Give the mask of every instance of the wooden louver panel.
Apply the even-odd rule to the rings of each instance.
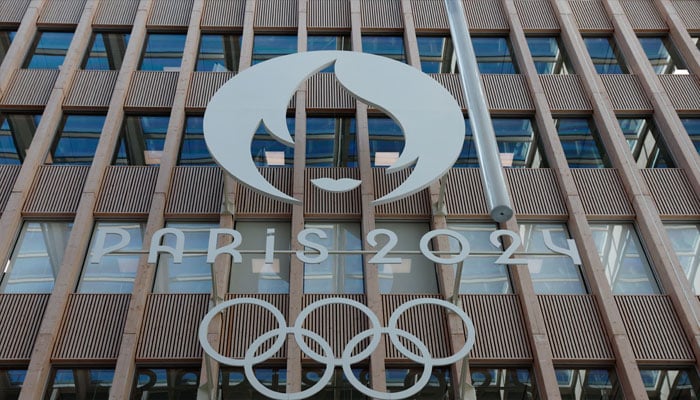
[[[449,173],[446,188],[446,205],[448,214],[456,216],[462,216],[466,217],[473,216],[484,216],[488,214],[483,186],[478,169],[474,168],[453,168]]]
[[[48,101],[55,82],[60,71],[59,70],[39,69],[21,69],[15,72],[8,89],[1,101],[1,105],[13,108],[35,108],[45,106]]]
[[[223,324],[219,352],[225,356],[236,358],[243,358],[251,343],[260,336],[268,331],[280,328],[274,316],[266,309],[256,306],[245,304],[229,308],[222,313]],[[289,327],[290,322],[288,320],[289,296],[284,294],[228,294],[226,300],[244,297],[262,300],[272,304],[284,315]],[[287,358],[287,347],[286,343],[279,351],[271,357],[271,360],[282,360]],[[260,354],[268,350],[277,339],[273,338],[264,343],[256,354]]]
[[[360,189],[356,188],[348,192],[338,193],[334,193],[319,189],[311,183],[312,179],[327,177],[335,179],[347,178],[354,179],[359,179],[359,169],[355,168],[339,168],[324,167],[322,168],[306,168],[305,173],[305,191],[304,208],[306,216],[323,216],[327,215],[340,216],[355,216],[360,215],[360,211],[361,198]]]
[[[68,93],[63,103],[64,109],[71,110],[82,110],[89,111],[97,109],[108,109],[119,71],[114,70],[78,70]]]
[[[0,4],[0,24],[5,25],[18,25],[21,21],[25,13],[30,2],[30,0],[3,0]]]
[[[451,74],[446,73],[442,74],[428,74],[449,91],[452,96],[456,99],[462,110],[466,110],[467,108],[466,100],[462,89],[458,74]]]
[[[463,0],[465,12],[470,30],[495,31],[493,30],[508,31],[509,27],[502,4],[501,0],[481,0],[477,1],[469,0]]]
[[[666,74],[658,76],[676,111],[686,111],[697,112],[700,108],[700,83],[694,75],[671,75]]]
[[[554,173],[551,169],[545,168],[508,168],[504,170],[508,183],[515,213],[520,216],[539,216],[543,215],[558,216],[563,216],[567,214],[566,206],[559,190]]]
[[[700,201],[693,191],[691,186],[683,170],[678,168],[654,168],[650,169],[642,169],[642,174],[646,182],[649,187],[653,198],[662,216],[681,217],[700,215]]]
[[[414,23],[417,31],[424,30],[444,29],[445,30],[449,29],[447,15],[444,0],[411,0],[411,8],[413,12]]]
[[[11,194],[18,175],[20,170],[20,165],[0,165],[0,214],[4,211]]]
[[[333,350],[335,357],[339,358],[346,345],[354,336],[370,327],[368,318],[357,308],[342,304],[336,304],[328,306],[321,307],[311,312],[302,325],[302,327],[318,334],[327,340]],[[362,304],[366,304],[366,296],[361,294],[332,295],[326,294],[305,294],[302,298],[302,307],[305,308],[314,302],[331,297],[341,297],[356,301]],[[312,350],[318,354],[324,354],[323,350],[315,341],[307,340],[306,342]],[[357,347],[361,349],[366,348],[369,343],[369,338],[362,341]],[[302,357],[308,358],[307,354],[302,353]],[[289,321],[293,324],[296,321]]]
[[[176,1],[168,0],[151,0],[153,1],[147,21],[147,25],[149,28],[156,27],[186,27],[189,25],[191,13],[193,8],[194,0],[180,0]]]
[[[403,23],[400,0],[361,0],[362,20],[362,28],[399,29],[403,28]]]
[[[93,27],[113,27],[117,26],[126,27],[130,27],[133,25],[138,8],[139,0],[109,0],[107,1],[100,1],[93,20]]]
[[[451,353],[448,330],[446,325],[447,315],[445,308],[432,305],[420,305],[406,310],[397,321],[397,327],[418,337],[428,348],[432,357],[449,357]],[[434,296],[416,295],[383,295],[382,300],[385,325],[387,324],[392,313],[401,305],[409,301],[426,297],[441,298],[438,294]],[[385,347],[387,359],[400,360],[407,359],[388,339]],[[410,343],[404,342],[405,347],[414,354],[420,354],[419,349]]]
[[[145,166],[109,166],[101,190],[95,211],[95,215],[127,215],[138,214],[143,216],[149,213],[159,167]]]
[[[298,24],[298,0],[256,0],[255,17],[255,28],[295,28]]]
[[[614,111],[627,111],[644,112],[652,110],[652,106],[645,93],[637,76],[629,74],[604,74],[600,76],[613,105]]]
[[[46,294],[0,294],[0,318],[3,322],[0,327],[0,363],[25,362],[29,360],[45,309],[50,295]]]
[[[223,176],[219,167],[211,167],[181,166],[174,169],[171,189],[165,214],[168,216],[185,216],[195,214],[199,216],[204,215],[218,215],[220,211],[221,207],[223,192]]]
[[[557,111],[561,112],[566,111],[590,111],[592,108],[590,101],[586,96],[580,78],[576,75],[539,75],[550,110],[554,112]]]
[[[601,0],[568,0],[580,31],[611,31],[613,28],[611,21],[608,17]]]
[[[534,110],[534,106],[524,77],[517,74],[481,74],[482,82],[488,102],[489,110],[517,111]]]
[[[376,206],[375,213],[377,217],[404,217],[408,216],[429,217],[431,210],[429,192],[425,189],[413,195],[388,203]],[[412,171],[412,169],[408,169],[389,174],[385,169],[374,168],[373,171],[373,177],[375,200],[387,194],[393,190],[406,180]]]
[[[663,19],[656,8],[652,0],[621,0],[621,4],[630,23],[635,30],[662,30],[667,29],[667,26]]]
[[[524,30],[550,30],[554,31],[559,29],[559,24],[551,4],[550,0],[515,0],[515,5],[517,13]]]
[[[307,26],[310,28],[322,28],[351,29],[350,8],[350,0],[336,0],[332,1],[324,0],[308,0],[307,7]]]
[[[235,205],[237,215],[241,215],[274,218],[288,218],[291,214],[292,208],[291,204],[282,202],[265,195],[259,193],[245,186],[238,184],[238,188]],[[292,168],[264,167],[259,167],[260,173],[277,188],[290,196],[292,192]]]
[[[69,216],[76,213],[84,184],[89,170],[89,166],[49,165],[42,165],[39,170],[38,175],[23,209],[24,215],[34,215]]]
[[[243,24],[245,9],[245,0],[205,0],[201,23],[201,29],[215,29],[219,31],[229,29],[238,29],[242,28]]]
[[[79,21],[86,3],[86,0],[48,0],[43,7],[38,18],[37,24],[41,25],[44,24],[71,26],[76,26]]]
[[[678,13],[686,27],[690,30],[700,30],[700,3],[696,0],[674,0],[673,3]]]
[[[146,110],[151,111],[169,111],[173,104],[179,72],[145,71],[134,71],[132,77],[125,104],[125,110],[132,111]]]
[[[217,90],[236,74],[232,72],[205,72],[197,71],[192,74],[191,83],[189,86],[185,106],[188,111],[204,111],[208,103]]]
[[[571,172],[580,196],[586,214],[590,216],[634,216],[634,210],[627,197],[616,169],[607,169],[572,169]]]
[[[318,73],[311,76],[308,81],[307,100],[306,108],[309,110],[322,109],[354,109],[356,106],[356,101],[352,96],[339,82],[334,73]]]

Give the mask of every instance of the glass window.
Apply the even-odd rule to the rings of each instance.
[[[387,57],[402,62],[406,63],[406,58],[403,37],[399,36],[378,36],[362,35],[362,52],[367,53],[374,54]]]
[[[108,398],[114,375],[114,369],[59,369],[54,371],[52,379],[47,389],[46,399],[57,400],[90,399],[99,400]]]
[[[263,222],[241,221],[236,223],[236,229],[241,235],[243,239],[242,243],[238,248],[242,253],[242,264],[234,263],[231,272],[230,293],[289,293],[290,254],[275,253],[272,263],[265,263],[265,247],[268,230],[274,229],[274,250],[279,251],[291,251],[291,226],[289,222]]]
[[[653,121],[651,118],[618,118],[619,125],[629,145],[631,151],[640,168],[666,168],[674,166],[672,159],[668,153]]]
[[[633,226],[629,224],[590,224],[594,240],[608,279],[614,294],[658,294],[660,291],[640,241]]]
[[[137,370],[137,374],[136,385],[132,394],[132,399],[196,399],[199,382],[200,366],[196,367],[182,368],[141,368]]]
[[[515,74],[519,72],[512,58],[510,44],[507,38],[503,37],[487,37],[473,36],[471,38],[479,69],[480,74]]]
[[[179,71],[181,64],[186,38],[186,34],[150,33],[147,38],[146,46],[139,69],[151,71]]]
[[[640,372],[649,399],[654,400],[695,399],[700,396],[700,378],[694,368],[682,369],[656,369],[642,368]]]
[[[21,114],[0,114],[0,164],[21,164],[25,157],[37,128],[41,119],[41,115]]]
[[[257,166],[285,166],[289,167],[293,166],[294,158],[294,149],[280,142],[271,136],[263,123],[261,123],[258,128],[254,136],[251,147],[252,158]],[[294,138],[295,130],[295,118],[289,116],[286,121],[290,135]]]
[[[24,381],[28,370],[22,369],[0,369],[0,398],[7,400],[14,400],[18,399]]]
[[[642,47],[653,68],[657,74],[689,74],[682,59],[676,50],[671,40],[667,37],[640,37],[639,40]]]
[[[620,74],[627,73],[620,51],[612,37],[584,37],[583,39],[595,68],[599,74]]]
[[[502,167],[525,168],[537,168],[547,166],[543,154],[540,149],[536,132],[530,118],[492,118],[492,124],[497,140]],[[469,120],[465,118],[466,133],[463,148],[455,167],[479,168],[479,163]]]
[[[624,398],[615,374],[613,370],[605,369],[565,369],[557,368],[555,371],[562,399],[567,400],[603,399],[614,400],[623,400]]]
[[[356,123],[355,118],[349,117],[307,117],[306,124],[306,165],[316,167],[357,167]]]
[[[363,259],[361,254],[329,254],[326,260],[320,263],[305,263],[304,270],[304,293],[328,293],[343,294],[364,293],[363,276]],[[307,223],[305,229],[319,229],[326,234],[325,240],[313,234],[308,235],[309,240],[324,246],[329,250],[344,251],[351,251],[362,250],[362,237],[359,223],[341,222]],[[307,248],[307,252],[311,257],[316,252]]]
[[[489,240],[491,233],[498,229],[497,225],[492,223],[448,223],[447,228],[457,232],[464,236],[468,240],[470,247],[470,254],[464,264],[460,282],[459,294],[497,294],[512,293],[507,266],[495,264],[496,259],[501,255],[502,249],[494,247]],[[457,253],[460,249],[458,240],[449,238],[450,252]],[[458,266],[454,265],[455,271]]]
[[[334,50],[351,51],[351,39],[349,35],[340,35],[336,36],[330,35],[309,35],[307,38],[307,51],[319,51]],[[334,66],[330,66],[320,71],[321,72],[334,72]]]
[[[119,145],[115,156],[114,165],[159,165],[161,159],[169,122],[169,116],[127,116],[125,118]]]
[[[258,393],[247,380],[242,368],[222,368],[219,381],[220,399],[263,399],[264,397]],[[283,393],[286,392],[287,376],[287,369],[278,367],[254,367],[253,371],[259,382],[269,389],[274,391]],[[302,385],[308,385],[308,382],[302,381]]]
[[[386,117],[369,117],[368,121],[369,141],[372,167],[387,167],[392,165],[398,158],[404,147],[404,137],[401,128],[393,119]]]
[[[91,48],[83,63],[83,69],[90,70],[116,70],[120,69],[122,62],[124,58],[130,35],[127,33],[111,32],[93,33]]]
[[[15,31],[0,30],[0,62],[1,64],[6,54],[10,47],[12,41],[16,33]]]
[[[160,253],[158,259],[158,267],[154,289],[154,293],[210,293],[212,288],[211,269],[211,264],[206,262],[209,236],[210,229],[220,227],[217,223],[169,223],[165,227],[180,229],[185,236],[182,263],[178,264],[174,263],[173,256],[165,252]],[[174,248],[177,240],[173,234],[165,234],[161,243]]]
[[[63,124],[57,135],[55,144],[52,151],[52,163],[57,164],[90,165],[95,155],[100,136],[106,117],[103,115],[68,115],[64,117]]]
[[[529,265],[529,269],[535,292],[539,294],[587,294],[586,289],[580,269],[569,256],[556,253],[545,245],[544,237],[545,231],[549,232],[552,241],[557,247],[569,248],[567,241],[570,237],[565,225],[561,224],[527,223],[520,223],[520,234],[523,239],[525,253],[523,257],[537,260]]]
[[[217,166],[209,152],[204,139],[203,130],[203,116],[186,116],[184,136],[182,142],[178,164],[183,165]]]
[[[131,293],[143,247],[142,241],[145,230],[145,224],[138,222],[123,222],[96,222],[90,246],[84,265],[77,291],[79,293]],[[92,259],[98,245],[97,241],[102,237],[99,233],[101,228],[119,228],[129,233],[129,240],[126,246],[103,256],[99,263],[93,263]],[[104,243],[101,248],[107,248],[119,244],[122,238],[119,234],[108,233],[104,237]]]
[[[700,118],[682,118],[681,120],[684,127],[695,147],[696,151],[700,155]]]
[[[417,40],[422,72],[428,73],[456,73],[458,68],[454,49],[451,38],[443,36],[418,36]]]
[[[240,35],[228,34],[202,34],[200,40],[199,53],[195,71],[209,71],[216,72],[237,71],[239,65],[241,49],[242,39]]]
[[[252,60],[252,65],[280,56],[295,53],[297,52],[297,42],[298,40],[296,35],[255,35],[254,38]]]
[[[448,400],[453,399],[453,393],[450,372],[448,368],[433,368],[430,378],[424,388],[415,395],[410,397],[410,399],[417,400],[431,400],[435,399]],[[388,392],[398,392],[408,389],[414,385],[422,375],[424,368],[408,367],[386,367],[386,384]]]
[[[73,32],[38,32],[35,41],[34,47],[25,61],[24,68],[33,69],[57,69],[62,65],[73,36]]]
[[[325,388],[320,391],[317,395],[310,397],[311,400],[333,399],[354,400],[363,400],[368,398],[358,391],[351,385],[341,369],[337,368]],[[307,389],[317,382],[325,371],[325,367],[302,367],[302,390]],[[352,370],[354,377],[366,386],[370,386],[369,382],[370,378],[368,369],[354,367]]]
[[[557,37],[531,37],[526,38],[528,46],[538,74],[569,74],[573,73],[573,69],[570,64],[567,56],[562,45]]]
[[[696,294],[700,296],[700,225],[696,224],[667,224],[665,227],[681,265]]]
[[[53,288],[53,284],[61,265],[72,227],[72,223],[64,222],[25,222],[23,226],[11,257],[3,272],[0,276],[0,293],[50,293]]]
[[[588,118],[560,118],[555,121],[560,141],[567,159],[570,168],[599,168],[610,167],[605,151],[592,124],[594,123]]]
[[[398,237],[398,242],[389,257],[401,258],[401,264],[378,264],[379,284],[381,293],[405,293],[434,294],[438,293],[438,287],[436,277],[435,265],[421,254],[415,254],[401,253],[402,250],[417,250],[421,237],[431,229],[428,223],[414,222],[376,222],[376,229],[387,229],[395,233]],[[383,234],[377,237],[379,243],[377,249],[381,249],[388,239]]]
[[[525,368],[509,368],[503,369],[495,367],[484,367],[470,366],[471,379],[478,399],[534,399],[538,398],[534,377],[529,369]]]

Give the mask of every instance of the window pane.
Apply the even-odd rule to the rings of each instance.
[[[10,47],[11,43],[14,38],[16,32],[12,31],[2,30],[0,33],[0,62],[1,64],[6,54]]]
[[[691,139],[695,147],[696,151],[700,155],[700,118],[682,118],[681,120],[684,127],[687,133]]]
[[[34,69],[57,69],[62,65],[73,36],[73,32],[39,32],[35,42],[35,46],[33,50],[28,56],[24,66],[25,68]]]
[[[538,398],[534,381],[534,377],[529,369],[521,368],[510,368],[504,369],[489,367],[470,367],[470,371],[472,382],[478,399],[534,399]]]
[[[119,146],[116,153],[114,165],[159,165],[161,157],[169,122],[169,116],[127,116],[125,119]]]
[[[0,398],[10,400],[14,400],[19,398],[19,394],[23,385],[27,373],[27,369],[2,369],[0,372]]]
[[[362,52],[367,53],[374,54],[387,57],[402,62],[406,62],[406,60],[403,37],[399,36],[374,36],[362,35]]]
[[[71,231],[72,223],[62,222],[26,222],[23,226],[10,260],[4,271],[0,284],[0,293],[50,293],[53,288],[54,280],[60,268]]]
[[[457,63],[451,38],[447,37],[433,37],[419,36],[417,39],[422,71],[426,73],[457,73]]]
[[[620,74],[627,73],[626,69],[622,61],[622,57],[613,39],[606,37],[585,37],[583,39],[595,68],[599,74]]]
[[[570,64],[562,46],[556,37],[527,37],[526,40],[538,74],[569,74],[574,72]]]
[[[215,166],[217,165],[210,154],[203,136],[203,116],[187,116],[185,124],[185,130],[182,142],[178,165],[185,165]]]
[[[474,36],[471,38],[474,49],[480,74],[514,74],[518,72],[516,67],[511,57],[510,45],[508,41],[505,37],[484,37]]]
[[[19,164],[23,161],[41,119],[41,115],[19,114],[0,114],[0,164]]]
[[[674,165],[670,156],[666,150],[665,146],[658,133],[655,124],[651,118],[618,118],[619,125],[629,145],[633,155],[637,163],[640,168],[666,168]]]
[[[555,371],[562,399],[595,399],[621,400],[624,398],[615,374],[613,370],[603,369],[556,369]]]
[[[657,74],[673,74],[680,73],[689,74],[683,62],[669,38],[653,37],[641,37],[639,40],[642,47],[653,68]]]
[[[694,368],[682,369],[640,369],[640,373],[649,399],[669,400],[676,399],[696,399],[700,394],[700,378]]]
[[[131,293],[143,246],[142,241],[145,230],[145,224],[137,222],[96,222],[89,250],[85,260],[82,273],[77,291],[79,293]],[[120,228],[129,233],[129,240],[127,245],[121,249],[104,255],[99,263],[92,263],[92,257],[96,249],[98,233],[101,228]],[[119,243],[122,238],[116,234],[107,234],[102,248],[108,248]]]
[[[415,395],[409,398],[413,399],[420,400],[436,399],[447,400],[452,399],[452,384],[449,368],[433,368],[430,378],[424,388]],[[406,390],[413,386],[423,374],[423,368],[414,367],[400,368],[388,367],[386,370],[386,384],[388,392],[397,392]]]
[[[279,56],[295,53],[297,52],[297,36],[293,35],[255,35],[253,47],[252,62],[253,65]]]
[[[210,228],[219,228],[219,224],[211,223],[167,223],[166,227],[180,229],[184,235],[184,250],[181,264],[176,264],[171,254],[163,252],[158,255],[158,266],[154,292],[159,293],[210,293],[212,284],[211,273],[211,264],[206,262]],[[176,247],[176,236],[167,233],[162,240],[162,244],[172,247]]]
[[[116,70],[120,69],[127,47],[130,35],[126,33],[113,33],[104,32],[93,34],[92,46],[83,64],[83,69],[92,70]]]
[[[195,399],[197,395],[200,367],[192,367],[190,368],[142,368],[137,370],[137,377],[131,399]]]
[[[87,399],[107,399],[108,397],[114,376],[114,369],[59,369],[54,371],[52,382],[48,386],[45,399],[60,400]]]
[[[242,368],[222,368],[219,382],[220,398],[225,399],[263,399],[264,397],[259,394],[257,390],[253,388],[246,378]],[[286,392],[287,376],[287,370],[283,368],[271,367],[254,367],[254,372],[255,376],[259,382],[269,389],[274,391],[283,393]]]
[[[94,157],[106,116],[100,115],[69,115],[64,118],[62,129],[57,133],[57,141],[53,149],[52,158],[52,163],[57,164],[90,165]]]
[[[242,40],[240,35],[225,34],[221,35],[211,34],[202,34],[200,40],[199,55],[195,70],[198,71],[211,71],[216,72],[237,71],[240,58],[241,44]]]
[[[605,272],[614,294],[656,294],[660,292],[647,259],[633,225],[619,224],[591,224],[591,228],[598,252],[605,268]]]
[[[512,293],[507,266],[494,263],[503,250],[495,247],[489,241],[490,234],[498,229],[497,224],[485,223],[448,223],[447,228],[458,232],[468,240],[470,247],[470,254],[464,264],[460,282],[459,294],[497,294]],[[449,238],[450,251],[457,254],[460,250],[459,243],[456,239]],[[458,266],[454,266],[455,273]]]
[[[369,141],[372,167],[387,167],[392,165],[398,158],[404,147],[404,137],[401,128],[393,119],[386,117],[369,117],[368,121]]]
[[[492,124],[496,137],[502,164],[504,167],[523,168],[537,168],[547,166],[539,146],[537,136],[530,118],[492,118]],[[466,134],[462,151],[455,167],[479,168],[479,163],[469,120],[465,119]]]
[[[338,36],[316,35],[307,36],[307,51],[318,51],[337,50],[348,51],[352,50],[350,36],[344,35]],[[321,72],[334,72],[334,66],[330,66],[320,71]]]
[[[357,167],[356,127],[355,118],[347,117],[333,118],[335,117],[307,117],[306,126],[306,165],[316,167]]]
[[[186,34],[149,34],[147,40],[146,47],[139,70],[160,71],[179,71],[185,46]]]
[[[234,263],[231,271],[230,292],[235,293],[289,293],[289,285],[290,254],[275,253],[272,264],[265,263],[265,246],[268,229],[274,229],[274,236],[275,250],[291,250],[291,226],[289,222],[236,222],[236,229],[241,235],[243,239],[242,244],[238,247],[242,252],[242,264]],[[253,254],[245,252],[255,251]]]
[[[665,227],[681,265],[696,294],[700,296],[700,225],[694,224],[667,224]]]
[[[329,254],[328,258],[321,263],[305,263],[304,270],[304,293],[332,293],[341,294],[364,293],[363,278],[363,260],[361,254]],[[308,236],[309,240],[322,245],[331,250],[362,250],[362,244],[360,223],[353,223],[330,222],[326,223],[306,223],[305,228],[321,229],[326,235],[325,239],[312,234]],[[307,253],[314,254],[311,249],[307,249]]]
[[[438,287],[436,277],[435,265],[421,254],[401,254],[402,250],[416,250],[422,236],[430,230],[429,224],[425,223],[405,222],[376,222],[376,229],[389,229],[398,235],[398,242],[389,256],[403,259],[400,264],[378,264],[380,293],[405,293],[434,294],[438,293]],[[377,249],[381,249],[386,242],[386,236],[377,236],[379,243]]]
[[[596,132],[591,128],[592,121],[585,118],[562,118],[555,120],[560,140],[570,168],[600,168],[609,167],[603,146],[600,142]]]
[[[257,166],[284,166],[289,167],[293,166],[294,158],[294,149],[278,141],[269,134],[265,126],[261,122],[254,136],[251,147],[252,158]],[[289,116],[286,120],[288,130],[293,139],[295,132],[295,118]]]

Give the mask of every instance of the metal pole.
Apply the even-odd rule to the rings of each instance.
[[[461,82],[467,103],[469,118],[480,167],[481,175],[484,183],[486,199],[491,217],[498,222],[504,222],[512,217],[513,212],[502,168],[496,139],[483,90],[481,84],[480,75],[463,8],[462,0],[445,0],[445,2],[450,29],[460,73]]]

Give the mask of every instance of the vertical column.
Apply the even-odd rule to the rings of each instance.
[[[149,248],[153,233],[164,225],[164,212],[171,181],[171,176],[177,161],[180,143],[183,132],[185,120],[184,106],[191,75],[196,64],[200,33],[199,27],[204,0],[195,0],[193,5],[173,104],[154,194],[143,240],[144,248]],[[156,271],[156,264],[149,264],[147,260],[148,254],[143,254],[140,260],[138,272],[135,280],[117,362],[113,384],[110,394],[111,399],[123,399],[129,397],[135,375],[135,356],[146,306],[147,297],[153,287]]]
[[[29,4],[10,47],[7,52],[0,66],[0,99],[4,94],[8,87],[14,72],[21,67],[26,55],[33,43],[37,30],[36,24],[41,7],[49,0],[32,0]]]
[[[671,0],[654,0],[654,3],[662,17],[666,22],[669,28],[669,35],[686,64],[687,68],[695,75],[700,75],[700,53],[688,32],[683,22]]]

